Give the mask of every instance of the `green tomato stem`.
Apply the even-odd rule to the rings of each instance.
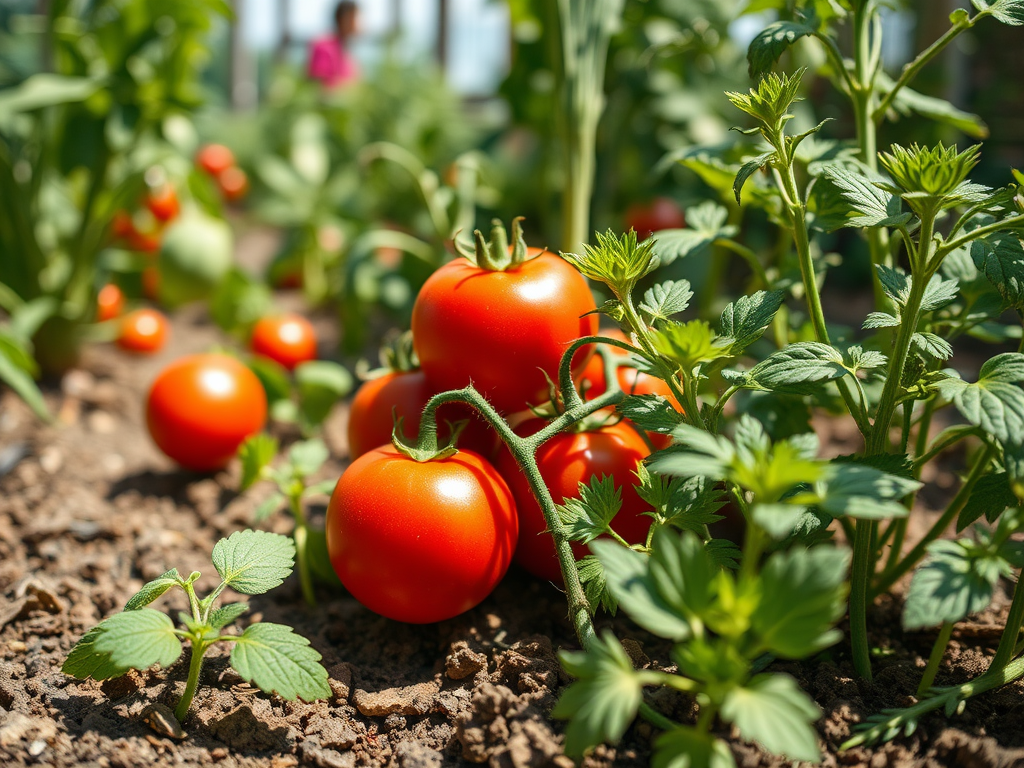
[[[954,622],[946,621],[942,625],[931,652],[930,657],[916,694],[919,699],[924,697],[927,692],[932,686],[940,664],[950,639]]]
[[[308,525],[301,501],[301,496],[292,495],[289,500],[289,506],[295,522],[293,536],[296,552],[296,566],[298,571],[302,593],[307,604],[311,607],[316,607],[316,600],[309,560],[308,543]]]
[[[193,636],[192,641],[190,666],[185,690],[174,712],[175,716],[179,723],[184,723],[198,686],[205,653],[208,646]]]
[[[994,658],[989,670],[999,670],[1008,664],[1014,653],[1022,626],[1024,626],[1024,590],[1021,586],[1022,575],[1018,572],[1018,579],[1014,587],[1014,592],[1008,617]]]

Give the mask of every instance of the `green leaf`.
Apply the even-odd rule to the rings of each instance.
[[[272,408],[279,402],[287,402],[291,394],[291,387],[290,378],[287,370],[277,362],[261,356],[253,356],[247,360],[247,364],[263,385],[268,401]]]
[[[722,516],[714,513],[723,506],[720,491],[703,477],[680,478],[651,473],[642,462],[637,468],[636,474],[640,482],[636,487],[638,496],[652,507],[652,514],[661,525],[668,525],[678,529],[702,533],[705,526],[721,520]]]
[[[793,117],[789,112],[793,103],[801,99],[797,97],[805,69],[801,68],[792,74],[784,73],[780,75],[769,73],[758,82],[755,88],[750,89],[748,94],[727,91],[726,95],[734,106],[754,117],[760,124],[760,128],[766,139],[781,132],[785,124]]]
[[[948,305],[957,299],[959,292],[959,282],[954,279],[945,280],[938,274],[934,274],[929,281],[922,298],[921,311],[926,312],[938,310]]]
[[[791,535],[807,512],[807,507],[802,505],[782,503],[755,503],[750,510],[753,521],[773,538],[780,541]]]
[[[679,258],[699,256],[704,254],[716,240],[736,235],[737,227],[727,224],[729,215],[728,210],[712,201],[707,201],[685,211],[687,227],[683,229],[672,229],[655,232],[650,239],[653,244],[654,252],[661,266],[667,266]]]
[[[945,378],[932,385],[944,398],[953,402],[963,417],[976,426],[980,427],[1003,443],[1021,442],[1024,437],[1024,391],[1019,384],[1024,381],[1024,354],[1014,353],[1004,353],[991,358],[982,365],[978,382],[971,384],[956,378]]]
[[[599,559],[593,555],[586,555],[576,563],[581,585],[593,615],[599,606],[603,608],[613,617],[617,612],[618,604],[614,597],[608,589],[604,569]]]
[[[912,349],[921,355],[936,361],[944,361],[949,359],[953,354],[953,349],[950,343],[936,334],[928,332],[918,332],[913,334],[911,341]]]
[[[1006,304],[1020,312],[1024,312],[1024,246],[1017,235],[1007,232],[997,232],[971,243],[971,257],[977,269],[984,274],[996,288]]]
[[[313,574],[320,583],[333,587],[341,587],[341,582],[331,562],[327,544],[326,534],[324,530],[310,527],[307,531],[306,542],[306,553]]]
[[[226,584],[241,593],[252,595],[265,593],[281,584],[291,573],[294,564],[295,548],[290,537],[263,531],[246,530],[236,532],[226,539],[219,540],[214,548],[212,558],[215,567]]]
[[[597,557],[604,569],[608,589],[623,611],[641,627],[661,637],[678,641],[688,638],[692,632],[689,621],[665,601],[658,592],[648,573],[648,557],[611,541],[600,539],[590,543],[590,549]]]
[[[748,72],[751,79],[757,79],[769,72],[782,54],[800,38],[814,35],[816,30],[807,25],[791,21],[778,21],[768,25],[751,42],[748,48],[747,57],[749,65]]]
[[[253,515],[253,522],[258,524],[266,520],[281,507],[286,500],[283,494],[276,492],[258,505]]]
[[[260,477],[263,469],[268,466],[278,452],[279,444],[276,439],[265,433],[259,433],[248,438],[241,446],[238,453],[242,466],[242,478],[240,484],[240,491],[244,491],[251,487]]]
[[[773,354],[747,372],[747,386],[752,385],[765,390],[796,394],[807,394],[819,389],[821,384],[841,378],[849,373],[843,362],[843,355],[833,347],[819,342],[796,342]]]
[[[847,369],[854,375],[859,371],[869,371],[884,367],[887,363],[887,357],[880,352],[872,350],[864,350],[860,345],[853,345],[846,352],[845,356]]]
[[[215,610],[210,614],[209,621],[210,627],[215,630],[220,630],[233,623],[246,612],[249,610],[249,604],[237,602],[227,604]]]
[[[980,145],[972,145],[960,153],[955,146],[946,148],[941,142],[933,147],[923,147],[915,144],[908,148],[893,144],[890,152],[880,152],[878,156],[879,163],[889,175],[893,182],[880,185],[887,190],[900,195],[919,216],[931,210],[931,216],[936,212],[964,202],[963,191],[958,189],[964,184],[969,173],[978,162]]]
[[[159,577],[145,584],[126,604],[124,610],[131,611],[141,608],[153,602],[173,587],[180,584],[181,578],[176,568],[172,568]]]
[[[651,394],[642,395],[628,395],[616,406],[616,410],[624,417],[632,422],[645,431],[667,434],[683,422],[685,417],[674,408],[664,396]]]
[[[585,243],[583,254],[561,253],[562,257],[588,278],[605,283],[620,298],[630,293],[638,281],[656,267],[659,263],[654,251],[654,242],[649,239],[638,243],[636,232],[632,229],[620,236],[609,230],[604,234],[596,233],[597,247]]]
[[[832,462],[825,476],[816,486],[820,507],[834,517],[847,516],[862,519],[883,519],[893,517],[906,517],[909,512],[899,501],[922,486],[920,482],[893,474],[889,474],[876,468],[857,463]]]
[[[738,355],[761,337],[782,305],[785,294],[781,291],[758,291],[753,294],[741,297],[726,306],[721,315],[721,336],[731,338],[730,354]]]
[[[210,317],[222,329],[229,332],[247,330],[261,318],[272,310],[273,302],[270,289],[265,283],[252,277],[235,266],[219,282],[209,302]]]
[[[986,139],[990,133],[988,127],[978,115],[961,110],[946,100],[925,95],[903,85],[892,102],[892,108],[901,115],[907,116],[917,114],[936,122],[951,126],[969,136],[978,139]],[[877,83],[882,93],[888,93],[896,83],[881,70],[877,76]]]
[[[642,699],[641,684],[628,657],[616,638],[608,631],[593,641],[589,652],[560,652],[561,665],[578,680],[567,688],[551,713],[554,718],[570,720],[566,730],[565,752],[570,756],[581,757],[589,749],[603,742],[617,743],[636,716]]]
[[[230,655],[231,666],[246,680],[254,684],[266,693],[275,693],[287,700],[301,699],[308,702],[329,698],[332,694],[328,681],[328,673],[320,663],[321,654],[311,647],[307,639],[295,633],[291,627],[272,623],[261,622],[249,626],[237,639]]]
[[[288,450],[288,461],[295,477],[302,479],[318,471],[329,457],[329,451],[325,443],[318,438],[296,443]]]
[[[97,78],[74,77],[45,73],[31,75],[18,86],[4,90],[0,95],[0,122],[7,122],[12,115],[63,104],[85,101],[103,86],[103,81]]]
[[[875,267],[881,284],[885,293],[899,307],[905,307],[909,298],[911,290],[911,278],[904,271],[877,264]]]
[[[556,510],[561,520],[566,527],[569,539],[587,544],[600,536],[609,532],[611,521],[622,507],[621,490],[615,486],[614,478],[607,476],[591,477],[589,484],[579,482],[578,498],[566,498],[563,505],[556,505]]]
[[[728,340],[718,337],[707,322],[700,320],[692,320],[686,323],[668,322],[654,333],[653,341],[655,349],[679,365],[683,370],[690,371],[700,363],[713,361],[729,355]]]
[[[898,196],[879,188],[870,177],[839,166],[832,165],[823,168],[823,174],[839,191],[842,196],[858,215],[846,218],[845,227],[895,227],[905,224],[912,218],[912,214],[902,212],[902,201]]]
[[[93,645],[96,652],[109,655],[111,665],[121,668],[132,668],[143,670],[157,664],[166,668],[178,659],[182,650],[181,642],[175,634],[172,620],[165,614],[146,607],[113,615],[101,623],[98,628],[102,630]]]
[[[1015,26],[1024,25],[1024,0],[995,0],[991,2],[987,0],[971,0],[972,4],[980,11],[987,12],[1004,24]]]
[[[712,435],[706,431],[687,424],[681,424],[671,432],[674,438],[680,445],[659,452],[647,460],[648,467],[654,472],[686,478],[695,477],[706,477],[713,480],[722,480],[728,476],[735,454],[735,450],[731,442],[725,437]]]
[[[693,294],[689,282],[685,280],[667,281],[653,286],[644,293],[643,299],[638,308],[646,315],[649,324],[653,325],[656,320],[667,320],[671,315],[684,311],[688,306]]]
[[[86,679],[90,677],[99,681],[121,676],[127,672],[130,666],[120,666],[111,661],[109,653],[101,653],[96,650],[95,644],[104,630],[102,624],[90,630],[75,644],[61,668],[62,672],[78,679]]]
[[[335,404],[352,390],[354,383],[352,375],[341,365],[328,361],[317,360],[302,363],[295,368],[295,380],[299,398],[299,408],[304,421],[309,425],[320,425]]]
[[[20,366],[15,361],[15,356],[4,338],[0,337],[0,380],[12,389],[32,410],[39,418],[48,421],[51,417],[44,401],[42,394],[30,375]]]
[[[735,768],[736,764],[731,751],[727,743],[708,734],[689,726],[679,726],[658,736],[654,743],[654,752],[651,762],[651,768]]]
[[[777,153],[773,150],[761,154],[743,164],[736,175],[733,185],[733,191],[737,204],[741,204],[741,195],[742,189],[745,183],[753,174],[772,162]]]
[[[837,642],[842,634],[833,627],[845,613],[845,600],[848,590],[846,581],[851,553],[845,549],[824,545],[808,549],[798,546],[786,551],[775,552],[767,560],[761,574],[762,596],[752,617],[752,628],[761,645],[777,656],[796,659],[810,656]]]
[[[956,528],[958,534],[984,515],[990,522],[996,519],[1004,510],[1017,504],[1018,500],[1010,485],[1008,472],[996,472],[980,476],[972,489],[967,501],[958,518]]]
[[[929,557],[914,573],[904,606],[903,627],[910,630],[939,625],[947,621],[956,623],[970,614],[983,610],[989,605],[995,583],[1003,572],[998,566],[1001,561],[997,558],[975,556],[965,542],[940,540],[928,545]]]
[[[810,725],[821,716],[821,710],[800,688],[791,676],[780,674],[764,674],[753,677],[744,687],[732,689],[722,703],[721,715],[724,720],[735,724],[743,738],[758,742],[771,753],[786,756],[792,759],[816,762],[820,759],[816,730]]]

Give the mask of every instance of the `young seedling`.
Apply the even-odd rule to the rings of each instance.
[[[289,538],[268,532],[245,530],[217,542],[211,558],[222,582],[202,600],[193,587],[202,574],[196,570],[184,578],[173,568],[147,584],[127,602],[124,611],[111,616],[86,633],[70,652],[61,671],[79,679],[105,680],[122,676],[130,669],[145,670],[155,664],[165,668],[177,661],[182,652],[182,639],[190,642],[192,649],[186,688],[173,714],[179,722],[184,722],[198,687],[205,651],[217,643],[233,643],[229,663],[241,677],[268,693],[275,693],[288,700],[313,701],[331,696],[326,669],[319,662],[322,656],[288,626],[264,622],[251,624],[240,634],[224,634],[224,630],[249,609],[245,602],[233,602],[214,608],[226,587],[246,595],[262,594],[280,585],[293,569],[295,549]],[[188,596],[190,611],[179,613],[180,627],[176,627],[169,616],[147,606],[173,588],[181,588]]]
[[[327,360],[315,360],[299,363],[291,373],[279,363],[255,354],[246,362],[260,380],[267,394],[270,416],[274,421],[298,425],[304,436],[316,434],[336,403],[350,392],[354,385],[354,379],[347,369],[337,363]]]
[[[243,473],[240,490],[245,491],[261,478],[274,482],[278,489],[255,510],[254,522],[261,523],[285,504],[293,518],[295,525],[292,535],[294,541],[300,582],[305,600],[311,607],[316,605],[313,583],[314,575],[328,583],[338,583],[327,556],[326,539],[323,530],[310,527],[305,510],[306,498],[317,495],[331,495],[337,480],[329,480],[307,486],[307,478],[318,471],[329,456],[328,449],[320,439],[313,439],[294,444],[289,450],[284,465],[275,469],[269,465],[278,453],[279,445],[277,440],[265,434],[259,434],[247,440],[240,449]]]

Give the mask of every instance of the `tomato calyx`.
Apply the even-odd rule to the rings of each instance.
[[[371,369],[367,361],[361,360],[357,367],[356,371],[359,378],[364,381],[373,380],[392,373],[410,373],[420,369],[419,361],[414,348],[413,339],[411,331],[404,332],[386,337],[379,351],[380,367]]]
[[[445,459],[458,454],[457,439],[469,423],[466,419],[453,422],[446,420],[450,435],[446,441],[439,443],[437,424],[434,411],[430,411],[421,419],[419,434],[414,445],[410,443],[404,433],[403,423],[404,417],[396,416],[392,437],[392,444],[400,454],[419,463]]]
[[[470,248],[463,242],[458,239],[455,240],[456,251],[480,269],[491,272],[501,272],[513,269],[539,254],[529,252],[523,234],[521,224],[523,217],[515,217],[512,222],[512,246],[510,247],[507,233],[503,224],[499,219],[493,219],[489,242],[485,240],[480,230],[474,230],[474,248]]]

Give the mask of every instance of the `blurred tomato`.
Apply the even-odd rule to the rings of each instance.
[[[157,301],[159,296],[160,282],[160,273],[157,266],[153,265],[145,267],[141,274],[141,279],[143,296],[152,301]]]
[[[125,301],[124,294],[116,284],[108,283],[101,288],[97,295],[97,309],[96,318],[98,322],[103,322],[116,318],[123,312]]]
[[[120,333],[117,342],[119,347],[130,352],[146,354],[157,352],[164,346],[169,334],[169,324],[165,316],[157,310],[146,308],[142,308],[129,313],[121,319]]]
[[[245,196],[248,190],[248,178],[246,174],[242,169],[233,166],[223,171],[217,178],[220,189],[225,199],[231,202],[237,201]]]
[[[175,218],[180,213],[180,204],[174,187],[170,183],[166,183],[147,194],[145,202],[148,209],[158,221],[165,223]]]
[[[196,163],[205,172],[216,177],[234,165],[235,159],[232,151],[226,146],[219,144],[207,144],[200,149],[196,157]]]
[[[315,330],[309,321],[300,315],[290,313],[281,315],[266,316],[257,321],[253,328],[250,345],[253,352],[273,360],[292,371],[299,363],[317,359],[317,342]]]
[[[116,239],[125,239],[131,236],[135,231],[135,227],[131,215],[128,211],[122,209],[115,212],[111,221],[111,235]]]
[[[628,208],[625,216],[626,228],[635,230],[639,239],[646,239],[654,232],[667,229],[676,229],[685,227],[685,219],[682,211],[676,202],[666,197],[658,197],[648,203],[632,205]]]

